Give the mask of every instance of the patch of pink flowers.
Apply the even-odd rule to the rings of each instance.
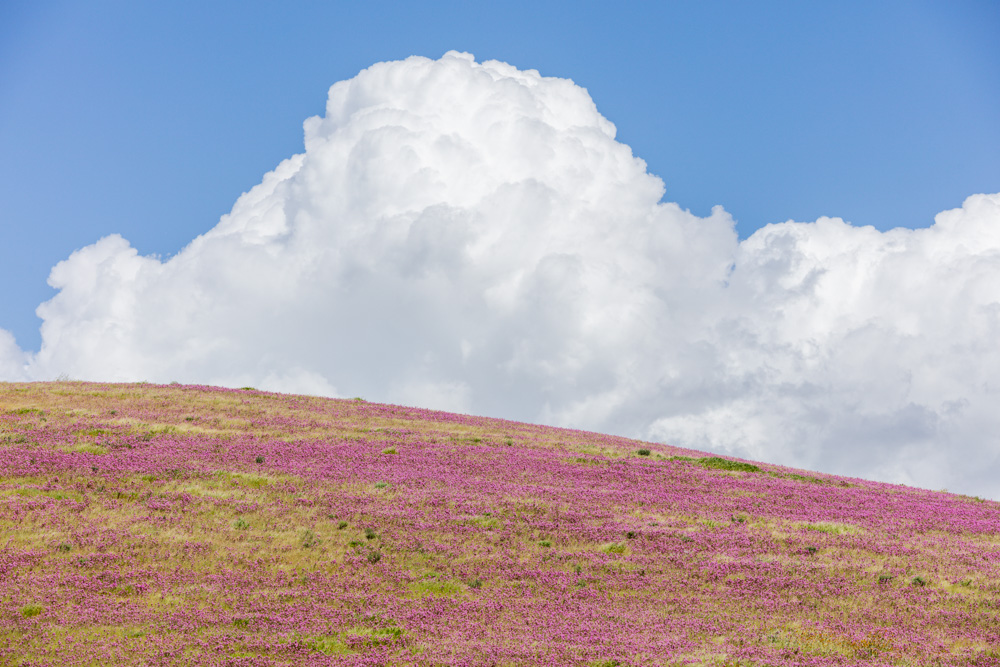
[[[590,433],[387,405],[195,386],[0,383],[0,665],[727,665],[1000,665],[1000,504],[980,499],[763,465],[741,465],[687,450]]]

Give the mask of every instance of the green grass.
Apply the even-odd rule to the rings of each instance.
[[[418,597],[451,597],[461,592],[465,589],[460,583],[449,580],[441,580],[433,577],[410,583],[408,586],[410,592]]]
[[[360,626],[356,626],[337,634],[311,637],[305,640],[305,644],[311,649],[327,655],[351,655],[368,648],[391,644],[401,639],[406,634],[404,629],[394,626],[383,628],[371,628]]]
[[[43,612],[44,608],[42,605],[36,604],[30,604],[20,607],[20,614],[25,618],[31,618],[39,615]]]
[[[88,453],[98,455],[104,455],[108,453],[108,448],[104,446],[90,443],[79,443],[68,448],[68,451],[75,453]]]
[[[760,472],[760,467],[747,463],[725,459],[718,457],[705,457],[696,460],[698,464],[707,469],[735,471],[742,472]]]
[[[742,472],[760,472],[761,469],[757,466],[752,464],[726,459],[719,457],[704,457],[698,458],[679,455],[669,456],[668,460],[677,461],[695,464],[711,470],[720,470]]]
[[[818,532],[836,535],[851,535],[863,532],[854,525],[833,522],[816,522],[812,523],[800,523],[796,525],[801,528],[808,531]]]

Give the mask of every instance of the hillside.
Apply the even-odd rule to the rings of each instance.
[[[1000,665],[1000,502],[718,458],[706,454],[597,434],[372,403],[194,386],[63,383],[0,384],[0,665],[681,665]]]

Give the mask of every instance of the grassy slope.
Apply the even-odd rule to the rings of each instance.
[[[1000,665],[1000,504],[962,496],[796,471],[776,466],[737,464],[670,447],[581,432],[377,404],[202,387],[68,383],[0,384],[0,665],[582,664],[597,665]]]

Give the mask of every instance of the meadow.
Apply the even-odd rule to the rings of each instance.
[[[255,667],[286,665],[698,665],[718,667],[872,665],[1000,665],[1000,503],[972,497],[802,471],[592,433],[366,402],[199,386],[57,382],[0,385],[0,665],[217,665]]]

